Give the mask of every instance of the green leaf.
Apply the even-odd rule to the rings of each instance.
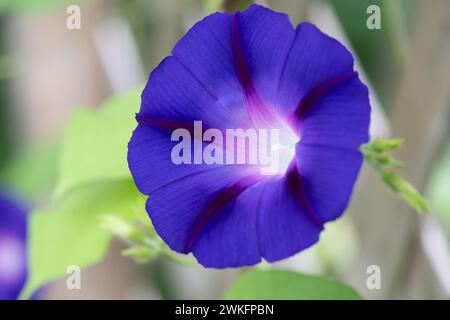
[[[209,14],[212,13],[219,11],[220,11],[224,8],[223,7],[224,0],[204,0],[203,3],[205,13]]]
[[[57,199],[54,206],[47,210],[38,210],[31,215],[29,230],[29,278],[21,297],[27,297],[44,284],[65,274],[68,266],[75,265],[84,268],[103,259],[113,235],[111,228],[118,232],[128,232],[123,226],[132,221],[149,222],[144,210],[145,197],[140,194],[136,188],[127,167],[127,144],[135,125],[134,113],[139,107],[139,91],[133,92],[114,98],[105,104],[100,111],[81,109],[76,110],[70,124],[61,147],[59,174],[56,190]],[[129,236],[133,240],[141,235],[130,231]]]
[[[132,180],[128,179],[116,182],[100,182],[75,190],[66,195],[55,208],[47,210],[36,210],[31,216],[29,230],[29,278],[21,297],[25,299],[41,286],[50,281],[65,275],[68,267],[72,265],[76,265],[82,268],[93,264],[101,260],[105,255],[112,237],[112,233],[100,227],[100,216],[105,215],[114,215],[131,221],[144,214],[143,207],[145,199],[137,190]]]
[[[37,11],[48,10],[59,8],[67,6],[74,4],[81,4],[87,0],[38,0],[40,1],[32,0],[0,0],[0,13],[4,12],[23,13],[28,13]]]
[[[45,144],[40,143],[27,146],[17,152],[17,153],[0,171],[0,184],[7,186],[8,189],[21,196],[21,197],[30,201],[40,199],[51,192],[55,185],[57,178],[57,166],[60,150],[60,145],[56,143]]]
[[[348,215],[344,214],[342,218],[325,225],[325,229],[320,236],[320,240],[313,248],[317,254],[319,261],[323,267],[327,274],[342,274],[350,268],[352,262],[356,258],[359,251],[359,244],[357,232],[352,220]]]
[[[237,10],[238,10],[242,11],[247,9],[248,7],[254,3],[254,0],[246,0],[234,1],[231,0],[227,1],[223,1],[224,10],[228,12],[233,12]]]
[[[127,163],[127,144],[136,125],[135,116],[140,104],[139,99],[140,94],[137,90],[130,93],[114,98],[102,106],[101,110],[95,111],[81,108],[76,110],[69,124],[62,148],[61,159],[59,171],[59,182],[56,188],[56,196],[58,197],[75,187],[103,180],[117,180],[131,177]]]
[[[270,271],[253,271],[243,274],[232,287],[224,297],[226,299],[236,299],[243,300],[247,299],[268,300],[279,300],[283,299],[290,300],[302,300],[306,299],[319,300],[328,299],[351,300],[361,299],[360,295],[353,289],[346,285],[331,279],[318,276],[307,275],[289,271],[274,270]]]
[[[20,65],[18,60],[17,57],[10,55],[0,55],[0,80],[7,79],[15,75],[17,71],[19,65]]]
[[[450,147],[438,162],[434,169],[427,187],[427,198],[429,199],[433,214],[436,214],[446,225],[450,231],[450,198],[448,195],[450,188]]]

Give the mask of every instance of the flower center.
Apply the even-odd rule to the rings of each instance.
[[[258,150],[252,150],[249,152],[258,152],[258,156],[259,162],[258,161],[259,170],[261,175],[275,175],[284,174],[295,155],[296,144],[298,143],[300,139],[289,126],[280,121],[277,121],[277,125],[272,126],[267,130],[270,134],[265,136],[261,134],[259,138]]]
[[[293,132],[291,128],[287,126],[287,127],[281,130],[280,143],[278,144],[272,144],[272,153],[274,152],[278,153],[272,156],[276,157],[278,155],[279,162],[278,167],[275,174],[284,174],[295,155],[296,144],[299,142],[300,138]]]

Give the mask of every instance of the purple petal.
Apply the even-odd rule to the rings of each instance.
[[[218,214],[220,209],[228,202],[233,200],[234,194],[230,193],[231,198],[226,198],[217,207],[211,206],[211,199],[216,199],[237,182],[254,172],[246,166],[226,165],[174,165],[170,157],[172,145],[167,134],[167,130],[140,124],[134,132],[129,145],[128,161],[135,182],[141,192],[150,196],[147,202],[147,211],[158,234],[172,249],[182,253],[188,252],[208,223]]]
[[[26,239],[26,211],[9,198],[0,194],[0,300],[13,300],[17,298],[25,282],[27,274]]]
[[[271,180],[265,184],[263,194],[258,204],[259,209],[258,218],[258,232],[261,254],[267,261],[271,262],[286,258],[298,252],[307,248],[319,240],[319,235],[322,230],[309,216],[305,209],[293,195],[289,189],[289,184],[285,177],[279,177]]]
[[[191,72],[195,77],[217,100],[218,104],[233,112],[235,118],[241,118],[250,117],[259,124],[276,123],[276,108],[272,104],[278,88],[277,84],[279,79],[295,34],[294,30],[288,19],[287,15],[278,13],[257,5],[253,5],[241,14],[238,12],[233,15],[221,13],[217,13],[209,16],[193,26],[188,32],[176,45],[173,51],[173,56]]]
[[[356,150],[360,145],[367,142],[369,137],[370,106],[367,87],[355,76],[331,91],[320,97],[303,113],[299,126],[301,137],[301,144],[330,146]]]
[[[321,217],[323,221],[330,221],[340,216],[348,205],[351,193],[362,163],[363,158],[357,148],[368,141],[368,133],[370,118],[370,107],[367,88],[357,77],[353,77],[320,97],[302,114],[300,124],[301,139],[296,149],[297,167],[307,195],[316,211]]]
[[[357,73],[353,71],[350,71],[328,80],[311,89],[302,99],[294,112],[295,121],[303,121],[306,114],[313,105],[325,95],[333,90],[338,89],[347,82],[357,75]]]
[[[193,245],[192,251],[196,258],[203,266],[220,268],[246,266],[253,265],[261,261],[261,257],[257,234],[258,204],[262,189],[260,184],[256,184],[244,190],[232,200],[228,202],[218,214],[206,224]]]
[[[168,57],[161,62],[158,66],[151,74],[144,90],[141,96],[141,108],[137,118],[145,122],[145,119],[163,123],[172,123],[182,128],[184,123],[192,124],[194,120],[201,120],[211,127],[218,128],[226,128],[234,125],[235,119],[233,113],[219,103],[213,93],[203,86],[189,70],[174,57]]]
[[[296,160],[293,160],[290,164],[285,175],[288,187],[288,190],[295,199],[299,205],[310,219],[314,223],[321,229],[323,229],[323,221],[313,206],[306,191],[305,185],[299,172],[297,166]]]
[[[194,241],[203,230],[209,222],[217,215],[215,213],[202,222],[199,229],[198,221],[204,219],[201,215],[208,206],[211,200],[219,196],[225,190],[249,174],[236,169],[234,165],[224,165],[213,169],[202,171],[185,176],[176,182],[164,185],[152,192],[147,202],[147,210],[151,218],[153,224],[160,237],[174,250],[181,253],[186,253],[186,249],[194,245],[192,235],[195,234]]]
[[[205,172],[212,172],[226,166],[219,164],[183,164],[177,165],[173,163],[171,156],[172,149],[179,141],[170,141],[170,131],[163,128],[155,127],[144,124],[139,124],[133,133],[128,146],[128,164],[135,183],[141,193],[148,195],[153,195],[153,191],[164,186],[179,183],[182,179]],[[227,172],[237,172],[233,175],[237,179],[232,181],[233,183],[238,181],[240,176],[244,176],[250,173],[254,173],[256,169],[248,165],[229,165]],[[191,138],[191,149],[194,149],[194,138]],[[191,188],[187,188],[187,193],[192,192]],[[227,184],[222,185],[227,187]]]
[[[251,175],[244,178],[221,191],[209,201],[196,219],[195,223],[192,226],[185,245],[185,254],[191,251],[192,247],[199,236],[204,230],[205,228],[227,205],[250,187],[262,181],[264,179],[259,175]]]
[[[308,247],[317,242],[322,228],[316,225],[308,216],[297,200],[290,194],[287,180],[280,175],[252,186],[243,192],[210,221],[199,236],[193,247],[193,253],[201,264],[207,267],[223,268],[253,265],[260,262],[262,256],[270,262],[286,258]]]
[[[309,23],[301,23],[296,30],[295,39],[292,44],[284,66],[279,84],[279,94],[277,100],[278,106],[288,113],[294,112],[301,100],[315,88],[335,78],[353,71],[353,58],[350,52],[340,43],[336,40],[324,34],[316,27]]]
[[[255,126],[280,127],[279,122],[284,115],[280,115],[271,103],[277,89],[276,80],[280,78],[281,71],[289,49],[294,36],[294,30],[288,19],[287,15],[276,13],[260,6],[254,5],[243,13],[237,12],[233,15],[231,34],[231,39],[234,63],[239,80],[243,90],[247,109]],[[278,50],[273,50],[274,46]]]
[[[333,220],[340,216],[348,205],[354,184],[361,166],[363,158],[358,149],[348,149],[319,145],[311,145],[301,142],[297,147],[297,162],[298,170],[308,198],[311,202],[312,206],[324,222]]]
[[[239,15],[239,20],[237,24],[237,32],[245,66],[248,70],[250,80],[256,91],[264,102],[269,105],[273,100],[278,88],[278,84],[286,59],[295,36],[295,31],[286,14],[275,12],[264,7],[256,5],[252,5],[245,11]]]
[[[218,104],[232,111],[236,117],[241,117],[245,115],[246,111],[244,107],[244,96],[235,68],[231,38],[232,15],[225,13],[215,13],[196,23],[176,45],[173,51],[173,55],[204,87],[209,92],[217,99]]]

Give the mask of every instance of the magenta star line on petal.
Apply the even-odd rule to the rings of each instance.
[[[214,13],[195,24],[175,46],[171,56],[165,58],[151,74],[141,97],[141,108],[136,117],[138,123],[128,146],[128,160],[131,173],[139,190],[148,196],[146,209],[159,236],[174,250],[181,253],[192,253],[203,266],[221,268],[254,265],[264,259],[271,262],[286,258],[303,250],[317,242],[325,223],[338,218],[348,205],[362,162],[359,146],[368,141],[370,110],[367,87],[359,80],[351,53],[338,41],[327,36],[311,23],[301,23],[295,30],[287,16],[257,5],[253,5],[241,13]],[[234,163],[220,160],[218,154],[230,155],[234,160],[241,150],[224,137],[232,130],[259,135],[263,130],[279,132],[279,140],[259,139],[268,143],[279,161],[278,171],[262,174],[260,163]],[[197,152],[200,148],[204,154],[214,148],[213,161],[200,161]],[[183,148],[179,155],[181,160],[176,165],[170,155],[182,144]],[[173,134],[179,129],[189,135],[189,139],[173,139]],[[243,149],[249,160],[252,150],[251,141]],[[200,121],[203,126],[199,135],[195,125]],[[209,132],[215,138],[205,139]]]

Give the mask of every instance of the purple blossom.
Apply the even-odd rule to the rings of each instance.
[[[339,217],[347,207],[362,161],[358,146],[368,141],[370,108],[367,89],[353,69],[354,62],[351,53],[338,41],[327,36],[311,23],[302,23],[295,29],[285,15],[253,4],[244,12],[212,14],[193,26],[175,46],[171,56],[165,58],[151,74],[142,95],[141,108],[136,117],[138,123],[128,147],[128,162],[134,181],[141,192],[149,196],[146,207],[157,233],[174,250],[181,253],[192,253],[203,266],[216,268],[235,267],[257,264],[263,258],[270,262],[286,258],[316,243],[325,223]],[[260,175],[259,165],[206,163],[174,164],[170,153],[179,142],[170,140],[175,129],[182,128],[192,134],[194,121],[201,120],[205,129],[215,128],[222,132],[232,128],[277,128],[284,145],[292,148],[292,153],[287,153],[288,160],[282,170],[272,175]],[[199,142],[193,139],[191,146],[195,149]],[[200,146],[209,145],[203,141]],[[218,144],[226,150],[226,145]]]
[[[0,300],[13,300],[17,298],[26,280],[27,275],[26,240],[27,227],[26,218],[26,210],[19,205],[9,197],[0,192]]]

